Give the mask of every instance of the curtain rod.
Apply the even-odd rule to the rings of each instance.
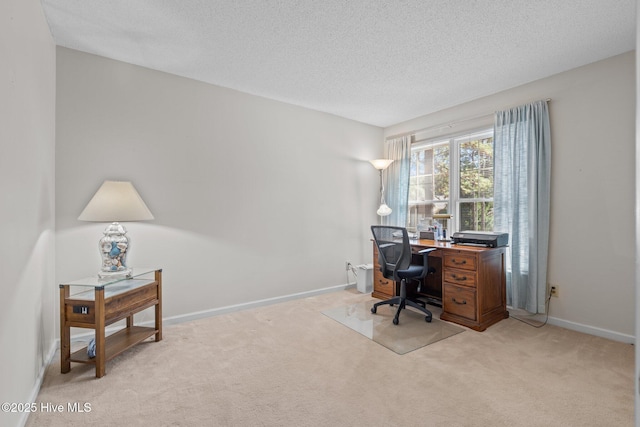
[[[430,126],[423,128],[394,135],[389,136],[385,138],[385,141],[410,135],[414,135],[418,133],[440,128],[450,128],[458,124],[479,119],[488,117],[494,115],[495,111],[494,112],[477,115],[454,121],[447,123],[436,125]],[[546,98],[545,101],[550,102],[552,98]],[[513,108],[512,106],[507,108]]]

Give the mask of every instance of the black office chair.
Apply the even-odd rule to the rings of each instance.
[[[426,322],[432,322],[432,313],[426,307],[423,302],[407,298],[406,291],[406,280],[416,280],[420,284],[429,273],[434,273],[435,269],[428,266],[428,255],[437,248],[430,248],[419,251],[423,256],[423,265],[411,265],[412,254],[407,228],[390,226],[371,226],[371,228],[378,251],[378,259],[381,272],[385,278],[395,281],[400,281],[400,295],[374,304],[370,311],[375,314],[378,306],[399,304],[393,322],[396,326],[399,322],[399,317],[401,310],[405,309],[407,305],[424,313]]]

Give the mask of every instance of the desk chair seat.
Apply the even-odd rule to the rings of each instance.
[[[400,312],[408,306],[412,307],[425,314],[425,322],[432,322],[432,313],[426,307],[424,302],[407,298],[406,291],[407,280],[416,280],[420,285],[427,274],[434,273],[435,269],[428,266],[428,256],[435,248],[422,249],[419,253],[423,255],[423,263],[419,265],[411,264],[412,254],[407,229],[402,227],[386,226],[370,226],[378,249],[378,259],[381,272],[385,278],[395,281],[400,281],[400,291],[398,296],[374,304],[370,311],[375,314],[379,306],[383,305],[398,306],[393,322],[396,326],[399,322]]]

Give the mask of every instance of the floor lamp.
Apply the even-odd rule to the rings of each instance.
[[[381,199],[380,206],[376,213],[380,216],[387,216],[391,214],[392,210],[386,203],[384,197],[383,171],[388,168],[388,166],[394,161],[391,159],[377,159],[369,161],[379,172],[380,178],[380,189]]]

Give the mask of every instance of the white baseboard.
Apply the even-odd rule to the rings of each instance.
[[[548,322],[550,324],[568,329],[616,341],[632,344],[635,344],[635,336],[595,327],[552,317],[549,317]]]
[[[163,325],[171,325],[214,316],[247,309],[270,305],[282,302],[348,289],[357,287],[355,283],[340,285],[319,289],[254,301],[228,306],[163,318]],[[71,342],[87,341],[94,337],[94,333],[91,329],[86,332],[78,333],[71,336]],[[108,335],[123,328],[116,323],[106,328],[104,332]],[[142,326],[153,326],[154,321],[152,320],[135,324]]]
[[[348,289],[355,288],[356,284],[345,284],[287,295],[254,301],[196,312],[164,318],[163,323],[167,325],[176,324],[223,314],[264,306],[270,305],[287,301]]]
[[[59,343],[59,339],[55,339],[52,343],[41,365],[35,382],[28,399],[24,402],[37,402],[37,398],[42,384],[44,379],[44,375],[48,366],[49,366],[55,355],[58,348]],[[23,412],[18,422],[18,426],[23,427],[26,425],[28,419],[29,413],[27,412]]]
[[[255,301],[229,306],[181,315],[170,317],[163,320],[165,324],[176,324],[208,317],[277,303],[347,289],[356,287],[356,283],[352,283],[288,295]],[[569,321],[553,317],[548,317],[548,323],[563,328],[612,340],[631,344],[635,344],[635,336]],[[532,317],[536,320],[544,322],[544,315]]]

